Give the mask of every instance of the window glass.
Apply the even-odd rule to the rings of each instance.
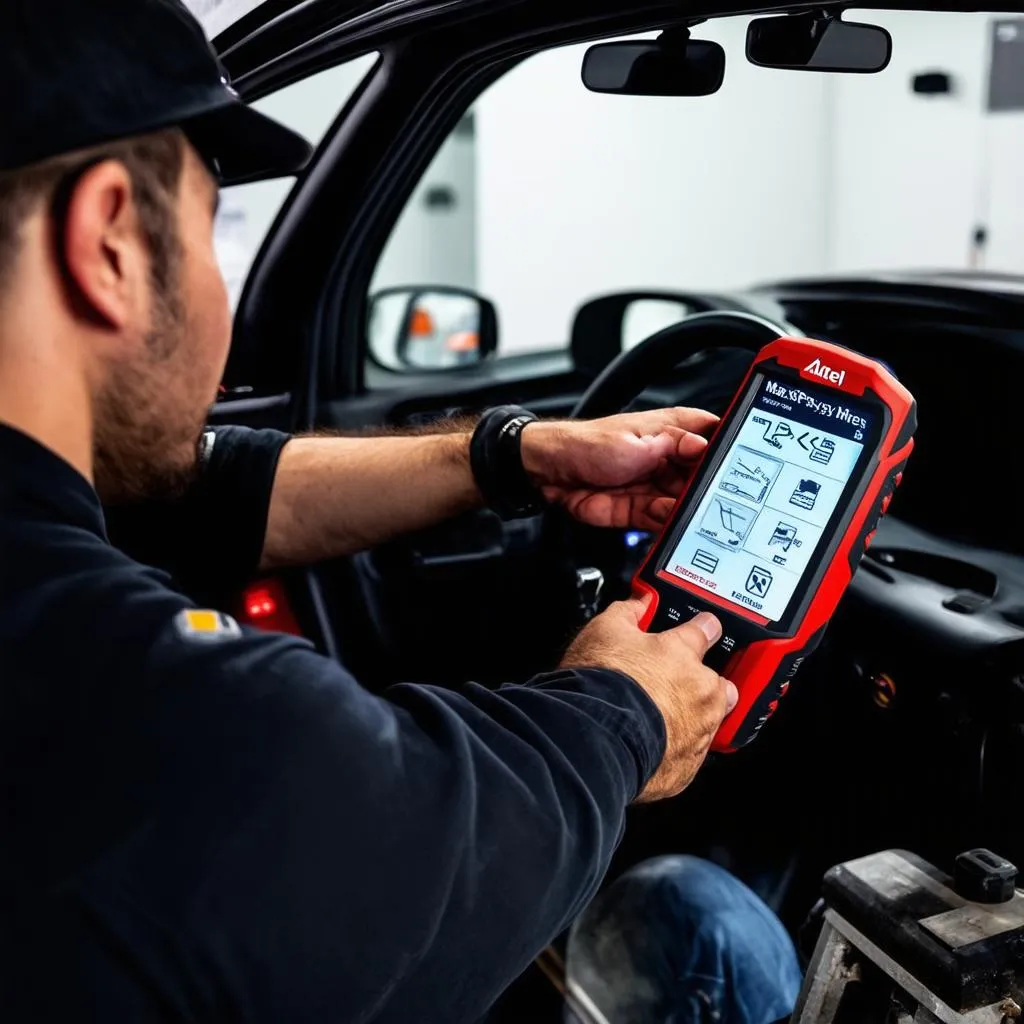
[[[843,18],[881,24],[893,34],[893,61],[879,74],[802,73],[754,67],[743,56],[748,18],[717,19],[695,27],[693,37],[718,41],[726,51],[725,82],[717,94],[693,99],[590,94],[580,80],[584,45],[545,51],[513,69],[479,98],[458,131],[442,148],[411,198],[378,266],[373,290],[437,284],[472,290],[495,302],[500,329],[498,356],[567,346],[576,310],[591,298],[611,292],[728,292],[783,278],[940,268],[960,272],[983,269],[1024,275],[1024,196],[1017,180],[1024,157],[1024,19],[980,13],[850,11]],[[631,345],[688,312],[685,304],[665,299],[626,315],[622,344]]]
[[[479,175],[475,112],[465,116],[442,146],[407,204],[378,265],[373,284],[373,290],[427,284],[475,289],[478,281],[478,255],[476,241],[478,210],[477,183]]]
[[[215,228],[217,253],[234,309],[253,260],[294,183],[294,178],[288,178],[230,187],[223,190]],[[278,91],[254,103],[253,107],[298,132],[315,145],[321,141],[338,114],[376,61],[376,54],[368,54],[347,63],[327,69]]]

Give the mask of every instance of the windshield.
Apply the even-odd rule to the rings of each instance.
[[[720,42],[727,53],[724,83],[716,94],[693,99],[591,94],[580,81],[585,45],[547,51],[516,67],[484,93],[437,156],[401,217],[378,267],[373,290],[434,284],[473,290],[495,302],[500,326],[499,356],[565,347],[579,306],[597,295],[632,290],[725,292],[784,278],[941,270],[1024,273],[1024,20],[989,13],[847,12],[843,19],[881,24],[893,35],[892,63],[880,74],[811,73],[754,67],[743,56],[748,17],[721,19],[696,26],[692,37]],[[627,345],[680,317],[686,306],[668,301],[627,323]]]

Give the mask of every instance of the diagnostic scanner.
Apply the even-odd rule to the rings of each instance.
[[[723,722],[711,749],[729,753],[750,742],[775,710],[803,661],[816,647],[902,477],[916,430],[916,402],[884,364],[837,345],[813,339],[780,338],[759,351],[666,525],[634,579],[634,591],[650,597],[641,628],[658,632],[682,623],[701,611],[713,612],[723,624],[723,635],[704,660],[737,686],[740,701]]]

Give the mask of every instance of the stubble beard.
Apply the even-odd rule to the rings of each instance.
[[[178,365],[187,324],[180,295],[166,294],[154,283],[152,327],[145,339],[144,357],[136,362],[119,364],[112,368],[103,391],[96,399],[94,421],[94,475],[97,492],[105,504],[114,505],[153,500],[173,500],[185,493],[198,475],[199,445],[205,421],[206,407],[194,411],[174,407],[175,373],[188,373],[188,367]],[[178,291],[172,284],[168,291]]]

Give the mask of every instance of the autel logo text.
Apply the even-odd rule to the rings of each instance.
[[[810,374],[837,386],[841,386],[845,377],[845,370],[835,370],[822,363],[819,358],[815,358],[809,365],[805,367],[803,372]]]

